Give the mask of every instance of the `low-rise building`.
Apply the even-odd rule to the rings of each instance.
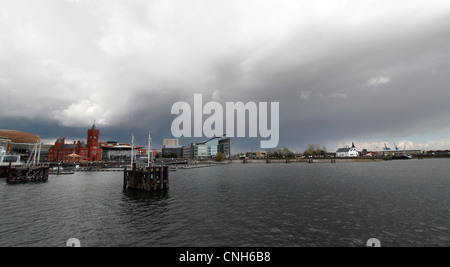
[[[151,153],[150,157],[151,155],[151,159],[152,157],[153,159],[157,157],[161,157],[162,155],[162,151],[157,149],[152,149]]]
[[[181,146],[164,146],[162,149],[162,157],[183,158],[183,147]]]
[[[183,158],[190,159],[210,159],[215,158],[218,153],[221,153],[225,155],[225,158],[231,158],[231,143],[230,138],[216,137],[197,143],[193,143],[189,145],[182,148]]]
[[[71,160],[67,157],[72,154],[76,154],[80,156],[87,161],[89,156],[89,149],[85,142],[79,141],[72,144],[65,144],[65,138],[58,138],[54,145],[48,150],[48,162],[71,162]]]
[[[132,151],[134,151],[134,157],[135,159],[138,154],[138,150],[136,149],[133,150],[131,146],[129,145],[117,145],[113,147],[103,147],[102,150],[102,160],[105,161],[130,161],[132,156]]]
[[[183,158],[183,146],[180,146],[179,143],[179,139],[163,139],[163,144],[161,156],[165,158]]]
[[[179,139],[163,139],[163,147],[179,147]]]
[[[26,161],[37,143],[40,143],[40,136],[30,133],[20,131],[12,130],[6,130],[0,129],[0,144],[4,144],[3,146],[8,154],[20,155],[22,159]]]
[[[100,144],[102,151],[102,161],[126,161],[131,160],[131,154],[134,149],[134,158],[139,158],[136,156],[147,156],[147,148],[140,146],[134,146],[133,150],[131,144],[127,143],[121,143],[118,141],[108,141],[102,142]]]
[[[0,146],[0,166],[2,167],[9,166],[9,162],[10,163],[14,166],[20,164],[21,158],[19,155],[10,155],[8,154],[6,149],[2,146]]]
[[[94,124],[91,129],[88,130],[87,135],[87,144],[83,141],[74,142],[73,144],[65,144],[65,138],[58,138],[54,145],[48,149],[48,162],[69,162],[74,159],[72,159],[67,156],[74,154],[82,157],[82,161],[100,161],[102,156],[102,150],[99,146],[99,136],[100,132]]]
[[[426,155],[431,156],[450,156],[450,150],[431,150],[426,152]]]
[[[360,156],[360,152],[358,151],[353,142],[352,147],[339,148],[336,152],[336,157],[344,157],[342,158],[349,157],[358,157]]]
[[[265,151],[258,151],[256,152],[248,152],[246,153],[246,157],[252,159],[262,159],[267,158],[267,152]]]
[[[11,153],[9,152],[13,149],[12,148],[11,140],[5,137],[1,137],[0,135],[0,147],[2,147],[4,149],[5,153]]]

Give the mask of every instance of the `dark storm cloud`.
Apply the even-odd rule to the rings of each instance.
[[[337,39],[331,39],[332,44],[312,62],[302,65],[301,50],[302,44],[305,40],[300,36],[293,42],[284,47],[286,52],[280,49],[279,58],[290,59],[297,58],[293,67],[283,68],[285,62],[269,60],[262,65],[267,69],[260,70],[266,94],[272,94],[271,98],[278,98],[282,104],[281,139],[286,145],[304,147],[307,143],[354,139],[366,136],[375,140],[380,137],[389,140],[394,137],[409,136],[416,134],[426,134],[432,131],[446,129],[445,121],[450,118],[450,111],[444,103],[449,96],[445,71],[436,74],[434,69],[445,69],[449,62],[446,47],[450,44],[448,22],[448,16],[443,16],[422,23],[411,28],[401,25],[396,25],[376,31],[367,27],[368,32],[355,37],[355,33],[342,35]]]
[[[310,1],[209,1],[205,0],[185,1],[43,1],[38,4],[33,1],[18,0],[2,3],[0,14],[0,91],[0,128],[20,128],[39,133],[44,137],[73,136],[73,132],[82,133],[96,120],[105,138],[127,141],[133,131],[141,144],[146,144],[147,130],[152,130],[155,140],[171,137],[170,126],[175,116],[169,113],[174,102],[183,101],[193,104],[193,93],[203,93],[204,102],[214,100],[223,104],[227,101],[280,101],[280,145],[302,150],[310,143],[321,143],[331,147],[344,141],[355,139],[369,142],[419,136],[425,140],[431,131],[444,133],[449,130],[444,122],[450,119],[448,80],[450,61],[448,50],[450,46],[450,4],[446,1],[346,1],[332,0]],[[256,140],[235,140],[239,146],[249,149]]]

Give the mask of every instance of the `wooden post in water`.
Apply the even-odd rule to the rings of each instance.
[[[154,169],[153,167],[153,187],[156,192],[157,189],[157,181],[159,177],[158,176],[159,170],[156,166]]]
[[[161,190],[165,189],[164,188],[164,168],[163,166],[160,170],[160,175],[159,179],[160,185],[159,183],[160,189]]]
[[[9,165],[7,173],[7,181],[9,182],[11,181],[11,177],[12,173],[11,174],[12,170],[12,164],[13,163],[9,162]]]
[[[163,169],[164,169],[163,173],[165,184],[165,188],[163,189],[168,189],[169,187],[169,168],[168,166],[164,166]]]
[[[124,174],[124,183],[123,188],[128,189],[148,191],[164,190],[169,188],[169,166],[153,167],[148,167],[144,169],[140,168],[138,170],[137,165],[133,164],[133,170],[129,170],[125,167]]]
[[[127,170],[127,166],[125,166],[124,171],[123,186],[124,189],[127,189],[127,178],[128,174]]]

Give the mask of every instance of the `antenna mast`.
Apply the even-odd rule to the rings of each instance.
[[[151,148],[151,141],[152,141],[151,137],[151,133],[149,130],[148,146],[148,167],[152,166],[151,165],[152,159],[151,153],[152,155]]]
[[[132,134],[132,138],[131,151],[131,168],[133,168],[134,158],[134,134]]]

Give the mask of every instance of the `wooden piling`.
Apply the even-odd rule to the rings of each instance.
[[[164,190],[169,188],[169,166],[154,167],[142,168],[138,168],[133,164],[133,170],[130,171],[125,168],[124,173],[124,179],[123,188],[126,189],[146,191],[148,192],[151,191]]]
[[[123,187],[125,190],[128,186],[127,179],[127,166],[125,166],[124,171]]]
[[[50,169],[49,167],[23,167],[13,168],[10,163],[7,174],[6,181],[6,182],[10,184],[20,183],[35,182],[44,182],[48,181]]]
[[[7,176],[6,180],[7,182],[11,181],[12,171],[12,164],[13,163],[9,162],[9,166],[7,172]]]

